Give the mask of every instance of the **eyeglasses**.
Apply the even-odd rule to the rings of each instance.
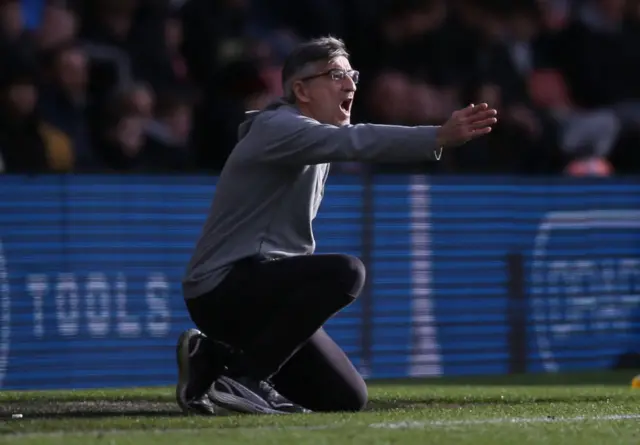
[[[355,84],[357,84],[359,80],[359,71],[355,70],[332,69],[313,75],[299,79],[303,81],[310,80],[316,78],[325,76],[329,76],[332,80],[336,81],[340,81],[345,80],[346,76],[350,77]]]

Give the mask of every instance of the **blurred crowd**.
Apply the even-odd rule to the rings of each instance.
[[[352,65],[362,73],[352,121],[410,125],[442,123],[455,109],[483,100],[499,110],[500,122],[491,135],[447,153],[440,162],[417,165],[345,165],[343,169],[467,174],[471,173],[604,175],[640,173],[640,0],[0,0],[0,171],[7,173],[78,172],[219,172],[236,141],[237,127],[246,110],[258,109],[281,94],[280,67],[291,48],[301,40],[329,34],[344,39],[352,55]]]

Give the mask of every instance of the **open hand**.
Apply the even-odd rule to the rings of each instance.
[[[439,146],[456,146],[464,144],[470,140],[487,134],[491,132],[492,128],[491,126],[497,122],[496,116],[498,112],[494,109],[489,109],[488,104],[484,103],[477,105],[471,104],[466,108],[453,112],[451,116],[440,128],[438,132],[437,141]]]

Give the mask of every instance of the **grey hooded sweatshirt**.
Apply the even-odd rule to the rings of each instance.
[[[315,247],[312,225],[322,199],[330,163],[348,161],[405,162],[431,160],[441,155],[441,148],[436,146],[437,127],[412,127],[366,124],[351,125],[340,127],[324,124],[301,114],[295,106],[279,100],[259,112],[249,112],[245,121],[239,126],[239,141],[231,153],[219,178],[208,216],[183,279],[183,289],[185,300],[195,298],[213,290],[223,279],[234,263],[241,259],[254,256],[270,259],[313,254]]]

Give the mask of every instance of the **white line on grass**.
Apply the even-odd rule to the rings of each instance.
[[[553,417],[549,416],[545,417],[517,418],[493,418],[477,419],[457,420],[413,421],[406,421],[391,423],[379,423],[368,425],[372,428],[389,429],[416,429],[434,427],[465,426],[499,424],[525,424],[548,423],[567,423],[587,421],[616,421],[640,419],[640,414],[630,414],[626,415],[588,416],[564,417]]]
[[[348,427],[360,428],[364,425],[356,423],[343,422],[321,425],[297,426],[272,426],[238,427],[197,428],[189,429],[179,428],[173,429],[169,428],[163,429],[120,429],[73,431],[41,432],[8,434],[4,435],[4,439],[9,440],[13,439],[50,437],[110,435],[151,434],[177,433],[184,434],[199,434],[222,430],[243,432],[256,431],[294,431],[333,430]],[[587,416],[565,417],[514,417],[455,420],[411,421],[377,423],[365,425],[365,427],[380,429],[422,429],[442,427],[459,427],[485,425],[508,424],[568,423],[589,421],[604,422],[632,420],[640,420],[640,414],[625,414],[623,415]]]

